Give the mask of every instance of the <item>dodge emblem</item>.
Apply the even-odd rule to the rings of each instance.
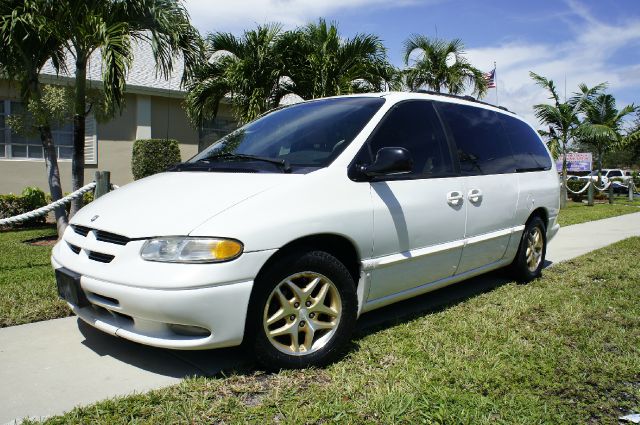
[[[93,222],[100,217],[98,216],[100,215],[96,215],[94,216],[89,220],[92,222]]]

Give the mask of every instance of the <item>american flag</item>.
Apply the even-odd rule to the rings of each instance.
[[[495,73],[496,69],[494,68],[493,70],[482,75],[487,83],[487,87],[490,88],[496,88],[497,86],[496,80],[495,77]]]

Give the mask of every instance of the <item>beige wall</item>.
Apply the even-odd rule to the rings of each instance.
[[[193,128],[190,123],[182,106],[183,99],[165,98],[153,96],[151,99],[151,138],[166,138],[179,140],[182,160],[187,160],[196,154],[198,150],[198,143],[199,137],[197,129]]]
[[[137,128],[136,105],[136,94],[126,94],[124,110],[107,123],[99,123],[97,127],[98,164],[85,166],[85,182],[93,181],[95,170],[106,170],[111,172],[112,182],[119,185],[132,181],[131,166],[131,154]],[[186,160],[197,153],[198,145],[198,131],[191,127],[182,106],[182,99],[151,96],[151,136],[155,138],[176,138],[180,143],[182,159]],[[37,186],[48,192],[48,185],[44,162],[36,160],[0,160],[0,193],[20,193],[25,186]],[[71,161],[59,161],[63,190],[67,192],[71,191]],[[15,85],[5,81],[0,81],[0,99],[18,99],[19,93]]]
[[[26,186],[36,186],[48,193],[49,189],[44,161],[26,160],[0,160],[0,194],[11,193],[19,194]],[[71,192],[71,161],[60,161],[59,166],[63,191],[66,192]],[[85,183],[93,181],[95,172],[97,167],[88,165],[85,168]]]

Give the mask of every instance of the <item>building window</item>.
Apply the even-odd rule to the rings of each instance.
[[[216,141],[230,133],[237,128],[237,123],[233,118],[225,117],[216,117],[215,119],[204,122],[199,131],[199,136],[200,140],[199,149],[200,151],[208,147]]]
[[[6,158],[6,144],[5,142],[7,138],[6,133],[7,131],[5,123],[5,111],[4,102],[0,100],[0,158]]]
[[[43,159],[43,149],[39,134],[33,134],[25,135],[14,132],[10,127],[6,119],[9,115],[14,114],[22,113],[24,109],[21,102],[5,100],[0,100],[0,158],[15,159],[31,159],[36,160]],[[71,160],[73,151],[73,122],[63,123],[63,125],[52,126],[52,134],[58,159],[63,160]]]

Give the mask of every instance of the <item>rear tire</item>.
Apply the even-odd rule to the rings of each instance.
[[[325,251],[309,251],[301,254],[291,254],[281,259],[267,270],[256,280],[249,307],[245,336],[245,346],[253,350],[258,361],[268,369],[297,368],[326,365],[337,358],[353,333],[357,316],[357,300],[355,283],[348,270],[338,259]]]
[[[547,244],[546,233],[546,226],[540,217],[534,216],[527,224],[523,232],[517,255],[510,267],[513,277],[518,281],[522,283],[527,283],[541,276],[541,273],[544,266]]]

